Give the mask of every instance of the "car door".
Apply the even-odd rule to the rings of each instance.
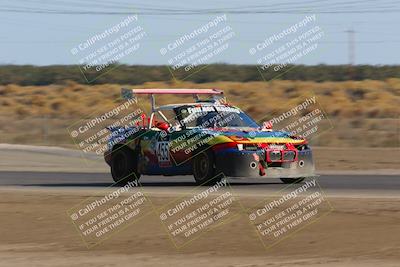
[[[158,162],[158,166],[161,168],[165,168],[173,166],[172,165],[172,163],[169,148],[170,144],[171,134],[164,132],[160,131],[157,136],[157,141],[155,147],[155,153],[157,157]]]

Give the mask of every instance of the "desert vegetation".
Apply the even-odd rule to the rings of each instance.
[[[182,70],[173,71],[175,78],[196,83],[206,83],[222,81],[247,82],[254,81],[289,80],[314,81],[318,82],[329,81],[344,81],[351,80],[360,81],[368,79],[373,80],[385,80],[389,78],[400,78],[400,66],[394,65],[384,65],[380,66],[362,65],[353,66],[343,65],[317,65],[313,66],[297,65],[289,65],[280,71],[262,71],[262,77],[258,68],[254,65],[211,64],[207,66],[197,66],[202,71],[194,72],[189,74]],[[27,65],[23,66],[15,65],[2,65],[0,68],[0,85],[15,84],[26,86],[29,85],[40,85],[63,84],[65,80],[69,80],[79,83],[87,83],[78,66],[74,65],[67,65],[37,66]],[[166,66],[121,65],[108,67],[113,71],[106,72],[99,77],[94,73],[85,73],[89,79],[91,84],[124,84],[139,85],[147,82],[158,81],[169,82],[172,78],[171,73]],[[90,79],[90,77],[96,77],[96,79]]]
[[[105,112],[114,108],[120,101],[120,87],[135,88],[216,88],[224,90],[226,96],[229,102],[240,107],[258,120],[267,118],[272,112],[283,111],[304,100],[304,97],[315,95],[319,104],[323,108],[332,124],[333,128],[323,133],[311,141],[317,145],[324,146],[351,146],[394,147],[399,146],[399,129],[400,79],[394,78],[382,80],[343,81],[327,81],[323,82],[292,80],[284,80],[241,82],[223,81],[207,83],[195,83],[187,81],[163,82],[147,82],[139,85],[125,84],[109,84],[87,85],[68,80],[61,83],[41,86],[30,85],[26,86],[10,84],[0,86],[0,143],[20,143],[71,146],[72,141],[67,132],[67,127],[78,120],[85,118],[90,118],[90,114]],[[190,98],[183,96],[159,96],[156,104],[187,102]],[[142,96],[139,100],[144,109],[149,109],[149,100]]]

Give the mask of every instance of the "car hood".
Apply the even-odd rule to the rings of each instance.
[[[227,142],[254,143],[286,143],[301,144],[307,141],[304,138],[292,136],[290,133],[282,131],[273,131],[261,130],[253,128],[219,128],[215,129],[198,129],[199,132],[205,132],[209,135],[215,136],[211,141],[212,144],[215,144]]]

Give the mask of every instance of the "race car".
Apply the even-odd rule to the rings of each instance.
[[[139,179],[141,175],[162,175],[166,176],[183,175],[193,175],[197,184],[215,184],[223,177],[279,178],[285,183],[299,183],[305,178],[314,176],[314,165],[312,157],[312,151],[306,139],[299,136],[294,136],[287,132],[273,130],[270,122],[259,124],[239,108],[227,103],[222,91],[214,89],[122,89],[122,96],[126,99],[133,99],[140,95],[146,94],[150,96],[151,106],[151,113],[149,117],[143,112],[134,125],[109,127],[111,132],[108,144],[108,148],[104,155],[105,160],[111,168],[111,173],[115,182],[122,183]],[[155,96],[160,94],[182,95],[180,94],[192,95],[194,99],[193,103],[171,104],[157,107],[155,103]],[[209,97],[201,99],[205,95]]]

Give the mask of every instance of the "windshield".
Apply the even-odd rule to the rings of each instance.
[[[246,114],[238,109],[233,107],[221,106],[206,106],[196,107],[190,106],[181,108],[179,113],[181,117],[181,122],[182,126],[187,127],[217,128],[229,127],[250,128],[258,128],[259,126],[255,121]]]

